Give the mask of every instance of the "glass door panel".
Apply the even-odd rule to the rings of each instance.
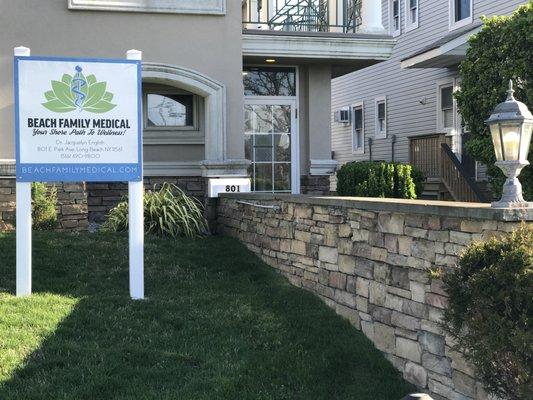
[[[249,170],[252,181],[252,190],[262,192],[291,192],[291,166],[292,162],[291,135],[293,131],[294,118],[293,114],[294,106],[290,104],[278,104],[274,101],[256,101],[245,104],[245,155],[252,163]]]

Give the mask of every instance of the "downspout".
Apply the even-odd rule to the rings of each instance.
[[[373,139],[371,138],[368,139],[369,153],[369,160],[372,161],[372,149]]]
[[[392,134],[391,137],[391,162],[395,163],[395,151],[396,135]]]

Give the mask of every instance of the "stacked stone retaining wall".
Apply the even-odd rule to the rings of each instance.
[[[66,183],[51,183],[50,186],[55,186],[57,191],[58,203],[57,210],[59,223],[56,230],[61,231],[82,231],[88,229],[88,215],[87,192],[86,187],[84,183]],[[16,182],[14,177],[0,178],[0,231],[8,231],[15,229],[16,197]]]
[[[104,221],[107,213],[126,197],[128,193],[128,184],[124,182],[107,182],[105,183],[87,183],[88,192],[89,214],[89,221],[99,223]],[[173,184],[179,187],[189,195],[193,196],[201,201],[204,200],[206,189],[205,178],[201,177],[145,177],[144,182],[145,190],[152,190],[159,187],[165,182]]]
[[[218,228],[221,233],[238,238],[270,265],[282,272],[292,284],[312,291],[364,333],[403,375],[405,379],[439,399],[467,400],[472,399],[487,399],[487,395],[475,377],[475,373],[459,353],[452,350],[452,339],[444,334],[439,325],[448,298],[441,281],[430,277],[429,271],[454,267],[461,251],[474,240],[485,240],[496,235],[504,235],[518,227],[521,220],[533,221],[533,211],[493,210],[488,205],[376,199],[320,198],[250,194],[246,195],[223,195],[218,204]]]
[[[59,225],[57,231],[78,231],[87,230],[90,222],[102,223],[109,211],[127,196],[128,190],[127,182],[112,182],[98,183],[94,182],[82,183],[66,183],[49,183],[57,188],[58,202],[58,213]],[[0,177],[0,231],[6,231],[13,230],[15,226],[15,220],[16,182],[14,177]],[[177,185],[189,195],[193,196],[201,201],[205,200],[206,188],[205,178],[201,177],[145,177],[144,182],[145,189],[150,190],[159,187],[166,182]]]

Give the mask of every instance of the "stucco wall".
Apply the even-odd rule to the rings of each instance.
[[[504,235],[517,227],[520,220],[533,221],[533,211],[509,211],[495,210],[484,204],[429,202],[388,199],[364,199],[281,196],[252,194],[248,195],[223,195],[218,205],[218,225],[220,232],[240,239],[250,249],[288,278],[291,283],[315,293],[368,337],[403,374],[404,378],[440,399],[487,399],[486,393],[476,380],[474,371],[463,359],[460,354],[452,350],[452,339],[443,333],[439,324],[447,303],[447,296],[439,279],[431,279],[428,270],[436,268],[447,269],[456,264],[459,254],[472,240],[483,240],[496,235]],[[278,209],[256,207],[249,203],[257,204]]]
[[[20,0],[14,1],[0,0],[0,107],[0,159],[14,159],[13,82],[13,48],[21,45],[30,47],[33,55],[122,58],[128,49],[134,48],[143,51],[143,61],[184,66],[209,76],[225,85],[227,92],[227,140],[228,158],[244,158],[244,148],[242,132],[243,114],[241,9],[238,1],[227,1],[227,14],[223,16],[164,14],[68,10],[67,0]]]

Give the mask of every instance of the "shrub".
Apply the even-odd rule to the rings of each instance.
[[[487,165],[492,189],[496,196],[500,197],[505,176],[495,164],[495,155],[489,131],[484,122],[490,115],[497,104],[505,100],[509,79],[513,79],[517,98],[532,109],[533,105],[533,64],[531,56],[533,45],[533,0],[520,7],[510,16],[499,16],[483,19],[484,28],[470,39],[470,45],[465,59],[460,65],[461,89],[455,94],[462,117],[471,132],[471,138],[466,144],[467,152],[475,159]],[[533,200],[533,167],[529,166],[522,171],[520,178],[526,200]],[[528,158],[533,159],[533,147]]]
[[[33,227],[37,230],[51,230],[57,227],[58,223],[58,219],[56,210],[57,204],[57,191],[55,186],[48,188],[45,183],[36,182],[32,184],[32,219]]]
[[[532,302],[533,274],[533,228],[524,226],[511,235],[481,243],[471,244],[460,258],[458,267],[447,271],[443,277],[445,288],[450,296],[448,308],[445,312],[443,321],[445,329],[456,339],[457,347],[475,367],[480,378],[491,393],[502,398],[511,399],[533,399],[532,371],[533,367],[533,334],[530,323],[533,311]]]
[[[154,190],[145,192],[144,197],[144,218],[145,232],[162,236],[179,237],[177,236],[193,237],[207,233],[207,222],[203,214],[203,207],[199,201],[186,195],[181,189],[172,184],[164,183],[159,190]],[[103,231],[124,231],[128,230],[128,203],[126,199],[111,210],[103,227]]]
[[[395,163],[375,162],[363,161],[365,162],[352,162],[344,165],[337,171],[337,191],[340,196],[346,196],[400,198],[412,199],[417,198],[417,194],[422,192],[423,184],[423,177],[420,171],[414,169],[409,165]],[[414,177],[416,177],[419,187],[417,189]]]
[[[415,190],[416,198],[419,198],[422,194],[424,189],[424,185],[425,177],[422,171],[414,166],[411,166],[411,177],[413,181],[415,186]]]

